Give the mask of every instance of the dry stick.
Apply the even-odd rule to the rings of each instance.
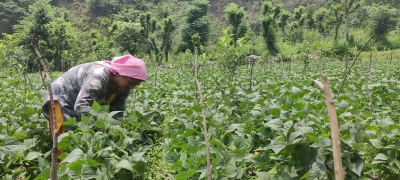
[[[328,113],[330,121],[333,152],[334,163],[335,179],[338,180],[344,180],[345,174],[343,170],[342,163],[340,136],[339,134],[338,121],[334,102],[331,96],[331,92],[330,91],[328,78],[326,74],[323,74],[324,85],[320,82],[316,80],[314,81],[323,92],[325,96],[326,100],[326,104],[328,109]]]
[[[289,65],[288,76],[290,76],[291,69],[291,65],[294,58],[292,55],[290,58]]]
[[[368,83],[369,79],[369,76],[366,76],[366,73],[365,73],[363,64],[361,59],[360,58],[360,63],[364,77],[366,80],[365,84],[366,86],[367,91],[370,103],[371,109],[374,113],[375,112],[373,104],[371,95]]]
[[[57,178],[57,168],[58,148],[58,143],[57,138],[58,130],[56,124],[55,111],[54,101],[53,96],[50,79],[49,80],[48,72],[49,72],[45,63],[39,51],[38,50],[35,40],[34,35],[32,35],[32,43],[31,41],[34,50],[39,59],[42,70],[45,72],[44,76],[46,76],[42,78],[42,80],[46,79],[47,81],[48,89],[47,87],[50,97],[50,101],[52,112],[50,116],[51,116],[53,127],[53,137],[52,142],[53,140],[52,152],[51,167],[51,171],[50,176],[51,180],[56,180]]]
[[[338,93],[336,97],[337,100],[339,96],[342,88],[343,88],[344,83],[351,69],[355,63],[361,52],[364,48],[369,42],[373,37],[375,35],[373,34],[363,46],[359,51],[353,62],[347,71],[344,78],[338,91]]]
[[[195,66],[195,80],[198,92],[200,96],[200,103],[202,108],[203,126],[203,131],[205,138],[206,149],[207,167],[208,180],[211,180],[212,178],[212,167],[210,159],[210,152],[208,135],[207,128],[207,124],[205,112],[204,105],[204,99],[203,95],[198,78],[197,66],[198,62],[197,64],[198,58],[196,53]]]
[[[393,56],[393,52],[392,50],[390,57],[389,65],[390,64],[391,65],[392,60]]]
[[[280,59],[282,67],[282,76],[284,76],[284,65],[283,61],[282,56],[283,55],[279,54],[280,55]]]

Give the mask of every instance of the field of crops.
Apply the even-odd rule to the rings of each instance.
[[[250,68],[242,66],[231,82],[229,76],[217,66],[199,68],[199,78],[204,95],[210,146],[213,179],[334,179],[331,133],[324,95],[312,80],[322,81],[321,70],[328,75],[333,96],[336,97],[346,70],[346,63],[342,61],[324,61],[323,65],[312,61],[305,72],[303,62],[284,63],[284,69],[280,62],[269,65],[256,65],[253,71],[252,86],[250,90]],[[175,67],[171,69],[159,69],[156,82],[154,69],[149,69],[150,79],[135,89],[128,101],[125,117],[120,121],[112,120],[104,107],[94,104],[93,113],[97,118],[88,117],[79,122],[71,119],[63,124],[72,130],[59,137],[59,149],[64,150],[58,169],[58,179],[206,179],[206,155],[200,101],[191,67]],[[393,59],[389,64],[389,60],[373,60],[371,67],[367,60],[355,64],[348,76],[339,97],[334,100],[338,117],[342,147],[342,159],[346,174],[346,179],[400,179],[400,124],[400,59]],[[0,179],[48,179],[50,172],[50,151],[52,144],[46,120],[41,114],[42,95],[45,91],[38,73],[26,76],[10,70],[0,73]],[[59,73],[52,73],[52,79],[56,78]],[[368,90],[369,88],[372,101],[371,106]],[[348,62],[348,69],[352,62]]]

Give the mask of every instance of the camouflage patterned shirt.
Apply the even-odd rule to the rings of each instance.
[[[88,115],[91,109],[92,103],[95,101],[102,105],[109,105],[109,111],[123,111],[114,115],[114,118],[118,119],[122,117],[126,105],[126,101],[131,91],[124,91],[119,89],[116,94],[111,94],[108,87],[110,73],[107,67],[92,62],[79,65],[72,68],[55,80],[51,85],[54,99],[59,101],[62,113],[66,115],[80,119],[80,114]],[[47,103],[50,99],[49,93],[47,92],[44,98],[42,109],[43,114],[49,119],[49,115]]]

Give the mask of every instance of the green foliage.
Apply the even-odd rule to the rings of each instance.
[[[187,11],[187,15],[185,24],[181,31],[182,33],[182,43],[180,47],[179,46],[179,50],[183,52],[187,49],[191,50],[193,52],[195,51],[195,47],[192,41],[192,36],[196,34],[199,34],[200,38],[200,45],[205,46],[208,41],[209,35],[209,18],[207,17],[207,13],[210,5],[208,0],[197,0],[192,2],[193,3]]]
[[[277,40],[276,27],[276,20],[279,16],[281,11],[281,7],[278,5],[276,6],[272,5],[271,1],[266,1],[262,3],[262,8],[261,25],[262,29],[261,30],[263,38],[268,50],[271,55],[275,55],[278,53],[278,49],[276,44]]]
[[[220,59],[220,63],[223,69],[228,72],[228,73],[230,77],[230,82],[232,82],[235,75],[240,65],[242,65],[245,63],[246,51],[246,39],[244,38],[240,38],[238,39],[236,44],[233,44],[233,34],[229,34],[227,30],[223,30],[223,35],[224,36],[220,37],[220,40],[218,44],[219,49],[218,50],[219,55],[218,59]]]
[[[23,16],[27,9],[29,5],[33,4],[36,1],[24,1],[5,0],[0,3],[0,25],[1,23],[0,30],[0,38],[4,38],[2,33],[12,34],[13,32],[13,25],[18,24],[18,22],[22,16]]]
[[[162,43],[161,44],[161,48],[164,53],[164,56],[167,63],[169,58],[169,53],[172,49],[172,34],[176,27],[175,26],[173,22],[171,17],[167,17],[167,18],[163,20],[163,24],[161,32],[161,39]]]
[[[94,61],[99,60],[110,60],[114,57],[115,53],[112,50],[114,43],[110,38],[104,36],[99,32],[95,30],[92,30],[91,35],[91,44],[93,53],[95,58]],[[124,46],[125,44],[131,42],[127,40],[125,41],[119,41],[121,31],[125,30],[123,28],[119,27],[120,28],[114,32],[116,37],[116,42],[123,48],[121,49],[127,48]]]
[[[36,2],[29,8],[29,12],[20,22],[15,28],[17,35],[18,44],[22,50],[29,54],[22,57],[28,56],[30,60],[28,63],[29,68],[37,69],[38,61],[32,47],[31,48],[32,35],[34,36],[39,50],[44,59],[53,64],[49,67],[54,67],[54,70],[58,71],[62,71],[71,66],[72,60],[64,60],[63,54],[70,50],[77,52],[76,50],[80,48],[75,35],[76,31],[69,20],[69,17],[67,12],[61,9],[51,6],[47,0],[41,0]],[[73,57],[79,57],[78,53],[77,55]],[[25,59],[21,62],[25,63]],[[73,48],[72,45],[76,45]]]
[[[145,51],[147,47],[142,45],[145,41],[146,42],[142,34],[143,29],[140,23],[133,22],[129,22],[115,21],[112,28],[113,30],[112,32],[113,36],[112,36],[114,41],[106,42],[111,44],[107,47],[105,49],[112,47],[111,43],[115,42],[116,45],[120,47],[120,51],[122,52],[126,51],[133,55],[139,54],[145,52]]]
[[[316,22],[316,29],[317,29],[319,33],[323,34],[327,31],[326,26],[324,22],[327,17],[328,8],[327,10],[325,7],[320,7],[322,8],[318,8],[318,9],[314,14],[314,18]]]
[[[370,9],[371,17],[372,21],[371,26],[371,34],[374,34],[374,41],[380,43],[381,47],[380,45],[379,51],[380,50],[384,48],[381,48],[387,44],[387,40],[386,36],[390,30],[395,28],[397,21],[393,18],[393,14],[396,14],[397,11],[389,6],[385,5],[381,5],[379,6],[375,6]]]
[[[210,138],[213,179],[229,178],[234,179],[326,179],[333,178],[334,171],[330,125],[324,96],[319,89],[309,81],[313,79],[321,79],[320,71],[317,67],[318,62],[309,60],[307,73],[303,73],[302,61],[291,62],[291,74],[282,79],[280,65],[273,64],[266,72],[262,71],[263,66],[254,65],[254,87],[250,92],[242,86],[248,83],[249,75],[247,66],[239,66],[233,81],[227,80],[225,72],[217,68],[203,68],[199,75],[200,80],[205,88],[205,107]],[[153,86],[154,81],[150,79],[132,92],[136,94],[128,99],[124,117],[120,121],[112,120],[112,113],[105,112],[106,108],[94,103],[92,107],[96,119],[91,116],[83,117],[81,121],[70,119],[63,124],[67,127],[73,129],[59,137],[59,148],[65,152],[58,157],[62,160],[58,168],[58,179],[206,179],[206,160],[204,138],[201,120],[202,112],[193,82],[192,71],[185,67],[181,75],[173,70],[159,71],[159,86]],[[390,66],[380,59],[372,62],[369,84],[375,112],[370,107],[370,102],[366,92],[366,79],[353,71],[349,75],[339,99],[334,99],[339,122],[343,166],[346,173],[345,179],[399,179],[399,173],[398,120],[400,116],[399,102],[393,100],[399,97],[399,61],[393,61]],[[17,73],[1,77],[0,86],[0,162],[0,179],[48,179],[50,172],[50,164],[51,140],[46,119],[41,114],[41,101],[44,90],[38,73],[28,75],[33,87],[25,88],[23,76]],[[331,90],[335,94],[346,69],[344,63],[340,61],[323,59],[324,71],[329,74]],[[221,52],[227,52],[224,57],[235,57],[236,53],[247,47],[237,49],[227,41],[232,38],[226,31],[220,42],[225,38],[226,45]],[[189,53],[183,58],[190,59],[193,55]],[[360,62],[353,68],[361,69]],[[289,64],[284,63],[285,72]],[[151,77],[155,71],[149,71]],[[6,42],[2,40],[3,48]],[[366,67],[367,61],[362,61]]]
[[[227,17],[230,24],[233,28],[232,30],[233,38],[233,44],[236,44],[237,39],[243,37],[243,36],[246,32],[241,32],[242,34],[238,33],[240,32],[239,29],[241,22],[242,18],[245,16],[245,12],[243,7],[239,8],[236,3],[229,3],[225,8],[224,12],[225,12]],[[240,36],[241,34],[242,36]]]

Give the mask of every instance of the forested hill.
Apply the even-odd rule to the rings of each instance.
[[[53,69],[62,71],[75,64],[100,59],[110,59],[114,56],[127,53],[162,64],[172,56],[177,56],[170,59],[180,59],[188,49],[192,53],[201,49],[209,55],[206,59],[213,60],[221,59],[219,51],[226,51],[228,47],[221,47],[221,44],[241,45],[241,56],[252,54],[261,55],[265,59],[280,54],[285,61],[293,54],[303,54],[318,53],[330,58],[352,57],[358,49],[371,50],[400,49],[399,24],[400,0],[263,0],[119,0],[2,0],[0,4],[0,55],[13,63],[28,58],[24,63],[29,67],[35,67],[36,57],[31,47],[31,35],[35,34],[40,50],[45,58],[52,62]],[[363,48],[363,44],[374,34],[373,42]]]
[[[74,16],[78,16],[82,20],[95,20],[91,17],[109,16],[123,9],[127,6],[140,10],[145,10],[157,9],[158,6],[162,6],[168,3],[176,4],[176,6],[179,6],[187,1],[183,0],[125,0],[121,1],[99,0],[51,0],[50,2],[53,6],[67,8]],[[0,4],[0,33],[7,33],[11,34],[13,32],[13,28],[28,10],[28,6],[34,3],[37,0],[21,0],[17,1],[13,0],[3,0]],[[210,0],[211,7],[210,8],[210,15],[219,19],[220,20],[225,18],[224,7],[230,2],[235,2],[240,6],[246,7],[246,11],[255,11],[259,14],[262,1],[258,0]],[[301,5],[305,6],[313,4],[320,6],[327,2],[329,0],[274,0],[273,3],[281,3],[286,10],[294,12],[292,11]],[[396,7],[400,6],[400,0],[367,0],[366,4],[378,3],[385,4],[389,4]]]

